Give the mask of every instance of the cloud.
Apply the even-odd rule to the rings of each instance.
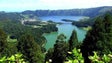
[[[86,8],[91,7],[104,6],[108,6],[112,5],[111,1],[112,3],[112,0],[41,0],[40,4],[41,3],[43,3],[47,6],[51,7],[64,8]]]

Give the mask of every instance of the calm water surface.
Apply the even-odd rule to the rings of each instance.
[[[70,38],[71,34],[74,29],[77,31],[77,34],[79,42],[81,42],[85,37],[86,31],[80,28],[76,28],[78,27],[71,25],[70,23],[66,24],[68,23],[64,24],[58,25],[57,24],[58,30],[59,31],[50,33],[45,33],[44,36],[47,40],[47,44],[46,42],[45,47],[48,51],[49,48],[52,48],[55,43],[56,40],[58,35],[62,33],[67,37],[67,42],[69,38]],[[60,20],[64,19],[69,19],[78,21],[80,19],[84,17],[82,16],[47,16],[45,17],[40,17],[41,19],[45,21],[50,20],[54,21],[55,22],[61,22],[66,23]]]

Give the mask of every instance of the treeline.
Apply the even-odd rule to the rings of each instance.
[[[85,18],[78,21],[72,21],[72,25],[74,25],[78,27],[84,27],[93,26],[94,25],[96,20],[98,16],[95,17],[87,19]],[[112,12],[107,12],[104,14],[100,15],[100,17],[104,17],[105,15],[105,14],[109,13],[108,14],[112,15]]]
[[[23,54],[22,58],[24,58],[24,62],[29,63],[68,63],[66,62],[73,63],[105,63],[111,63],[112,61],[112,29],[112,15],[108,14],[107,13],[104,17],[100,16],[96,18],[95,23],[92,27],[92,29],[88,31],[88,32],[85,39],[84,39],[82,43],[78,42],[77,35],[76,31],[74,29],[69,40],[67,42],[66,40],[66,36],[64,34],[60,34],[57,38],[56,43],[55,43],[53,48],[50,48],[47,52],[45,56],[44,53],[46,51],[42,51],[41,49],[41,46],[38,45],[34,38],[34,36],[29,33],[26,33],[20,36],[17,41],[15,45],[14,43],[15,46],[8,46],[12,44],[12,43],[7,42],[7,36],[1,29],[0,32],[0,44],[2,44],[0,48],[0,57],[8,56],[14,54],[12,55],[19,53]],[[16,60],[15,62],[17,62],[18,59],[14,59]],[[11,52],[12,49],[10,48],[13,48],[13,51]],[[10,62],[10,60],[6,61],[9,62]]]
[[[77,21],[72,21],[72,25],[74,25],[78,27],[84,27],[93,26],[94,23],[96,19],[96,17],[94,18],[90,18],[85,20],[85,19]]]
[[[72,33],[72,34],[69,41],[67,43],[66,38],[67,37],[63,34],[61,34],[57,37],[56,44],[55,42],[54,47],[48,50],[46,55],[45,58],[45,62],[52,63],[64,63],[64,62],[68,56],[71,56],[67,54],[69,53],[67,52],[72,51],[73,48],[76,47],[78,48],[80,45],[78,42],[77,37],[75,29]]]
[[[111,33],[112,29],[112,15],[108,14],[107,14],[103,17],[98,17],[95,22],[95,23],[90,31],[87,33],[86,38],[85,38],[81,47],[82,53],[85,59],[85,61],[86,63],[90,63],[90,59],[89,61],[88,56],[93,54],[93,51],[97,51],[99,55],[103,56],[101,55],[106,54],[110,54],[108,53],[112,52],[112,48],[111,50],[112,46],[111,48],[112,44],[112,33],[111,35],[112,31]]]
[[[24,62],[31,63],[42,63],[44,62],[44,58],[45,54],[44,54],[46,50],[44,47],[44,45],[46,42],[46,40],[44,36],[43,37],[43,33],[48,33],[53,32],[58,30],[56,26],[56,24],[52,24],[40,25],[43,27],[39,28],[35,28],[31,26],[33,26],[33,24],[29,26],[30,25],[25,25],[21,24],[20,19],[19,22],[17,22],[14,20],[12,19],[11,21],[11,18],[6,18],[8,19],[4,19],[3,22],[1,19],[0,24],[0,29],[1,27],[0,31],[0,63],[2,62],[3,63],[11,62],[15,63],[17,63],[15,62],[20,63],[18,59],[17,59],[15,55],[18,54],[23,56],[20,58],[26,59],[24,61]],[[22,59],[20,60],[23,61]]]
[[[0,12],[0,21],[4,21],[8,20],[16,22],[19,22],[21,18],[22,18],[24,17],[20,15],[22,14],[15,12],[10,13],[12,12],[8,13],[9,12]]]
[[[2,60],[4,60],[4,61],[0,61],[2,63],[7,63],[7,62],[10,63],[8,62],[17,63],[15,62],[20,63],[18,59],[16,58],[14,58],[15,57],[16,57],[18,56],[13,56],[13,57],[12,59],[11,57],[11,59],[6,59],[7,58],[5,57],[10,57],[12,55],[21,53],[19,54],[23,54],[22,58],[26,59],[24,61],[28,63],[43,63],[44,59],[44,54],[42,53],[41,46],[37,44],[37,43],[34,38],[30,33],[28,33],[21,35],[22,36],[18,38],[16,44],[12,43],[7,41],[7,35],[4,31],[0,29],[0,58],[4,57],[3,58]],[[10,60],[13,59],[16,59],[14,60]],[[5,59],[7,60],[5,62]],[[14,44],[13,46],[11,45]]]
[[[2,29],[9,35],[11,39],[18,39],[18,38],[22,36],[20,35],[27,33],[31,33],[34,37],[35,35],[35,39],[37,42],[38,40],[40,44],[41,44],[45,42],[45,39],[42,35],[43,33],[41,29],[35,29],[29,26],[25,26],[20,23],[11,22],[7,22],[7,24],[6,22]]]
[[[9,56],[14,55],[19,53],[23,54],[24,58],[27,60],[24,60],[32,63],[33,61],[33,63],[37,62],[35,63],[39,62],[42,63],[44,60],[44,55],[43,53],[47,50],[44,47],[45,42],[46,44],[46,40],[44,36],[43,37],[43,33],[48,33],[53,32],[58,30],[56,26],[56,24],[52,24],[40,25],[43,27],[39,28],[37,28],[31,27],[35,24],[32,24],[32,26],[27,25],[25,25],[21,24],[21,19],[25,18],[24,19],[26,18],[22,16],[18,13],[9,13],[1,12],[0,15],[1,15],[0,18],[0,28],[3,30],[0,30],[1,34],[0,32],[1,35],[0,36],[1,37],[0,40],[0,52],[1,50],[0,54],[0,58],[5,57],[3,56],[7,57],[11,57]],[[29,61],[28,57],[29,58],[32,60]],[[24,43],[22,40],[22,39],[25,41]],[[29,54],[30,54],[30,56],[26,56]],[[2,63],[6,63],[8,60],[5,62]],[[36,58],[38,58],[38,62],[37,59]],[[18,43],[21,42],[23,43]],[[31,58],[32,55],[32,59]],[[24,38],[25,37],[27,38]],[[19,49],[20,48],[22,49]],[[20,50],[22,51],[19,51]],[[34,56],[36,57],[33,57]]]
[[[41,28],[37,28],[39,27],[35,28],[30,26],[24,25],[20,24],[22,23],[9,22],[5,22],[5,23],[2,28],[9,36],[10,34],[10,38],[15,39],[19,39],[17,38],[21,37],[21,35],[26,33],[30,33],[34,36],[36,41],[38,41],[38,43],[42,45],[43,44],[46,42],[44,37],[43,36],[42,37],[43,33],[47,33],[54,32],[58,30],[56,26],[56,24],[49,24],[41,26]]]
[[[43,22],[39,21],[31,22],[27,21],[23,23],[27,26],[28,25],[29,27],[29,25],[35,28],[36,30],[36,28],[41,30],[42,34],[45,33],[55,32],[59,30],[58,29],[56,26],[56,23],[48,21],[49,22]]]
[[[34,18],[35,20],[36,17],[32,15],[22,15],[21,13],[11,12],[13,13],[0,12],[0,28],[4,30],[6,34],[8,34],[11,39],[18,39],[21,35],[26,33],[30,33],[34,36],[36,41],[38,41],[38,43],[42,45],[42,44],[46,42],[45,38],[41,35],[44,33],[48,33],[53,32],[58,30],[56,26],[56,24],[52,23],[54,24],[50,23],[52,24],[48,24],[44,23],[46,24],[43,23],[45,25],[40,25],[42,22],[39,20],[40,21],[30,22],[25,22],[25,25],[21,24],[22,19],[30,19]],[[38,27],[34,28],[36,27],[31,27],[35,25],[36,25]],[[39,25],[40,27],[42,28],[38,28]],[[29,24],[30,26],[28,26]]]
[[[55,45],[54,43],[54,48],[48,50],[48,53],[46,54],[45,61],[49,63],[63,63],[69,61],[71,61],[71,63],[79,63],[77,62],[82,63],[106,63],[104,62],[109,63],[111,63],[112,61],[111,57],[112,58],[111,54],[112,56],[112,15],[111,15],[107,13],[108,14],[104,14],[106,15],[102,17],[102,16],[97,17],[95,21],[95,24],[93,25],[91,30],[89,30],[87,34],[85,39],[84,39],[82,43],[79,43],[77,39],[77,35],[75,31],[73,31],[71,36],[69,40],[69,41],[64,40],[67,38],[62,34],[58,36]],[[74,49],[75,48],[77,49]]]
[[[93,8],[81,9],[77,9],[63,10],[40,10],[32,11],[30,10],[22,12],[22,14],[27,14],[25,15],[30,14],[37,16],[55,16],[53,15],[62,16],[68,16],[66,15],[71,16],[86,16],[93,17],[97,16],[101,14],[105,14],[107,12],[112,12],[112,7],[110,6],[111,7],[107,6],[102,7]]]
[[[96,63],[92,60],[93,58],[89,56],[91,56],[95,54],[95,59],[96,57],[98,61],[103,60],[102,58],[104,55],[105,58],[105,55],[110,54],[111,57],[112,51],[112,15],[111,15],[107,13],[103,16],[100,16],[96,18],[91,30],[88,31],[86,36],[82,43],[78,42],[77,35],[77,34],[75,30],[73,31],[71,36],[69,40],[67,42],[66,40],[66,36],[64,34],[60,34],[57,38],[56,43],[55,42],[54,47],[48,50],[46,54],[45,52],[46,52],[44,47],[42,47],[42,44],[45,43],[45,38],[41,35],[43,34],[43,30],[47,30],[46,26],[42,28],[32,28],[31,26],[27,26],[23,25],[20,23],[8,21],[9,20],[1,22],[1,24],[4,23],[1,26],[2,29],[0,29],[0,58],[4,59],[4,56],[9,57],[12,55],[18,54],[19,53],[24,55],[21,57],[25,59],[23,60],[27,63],[46,63],[44,62],[53,63],[63,63],[70,60],[75,60],[73,59],[77,58],[79,62],[80,60],[78,59],[80,59],[85,61],[81,63]],[[17,41],[15,42],[8,41],[7,37],[10,37],[10,39],[17,39]],[[112,59],[108,59],[107,57],[107,62],[110,63],[112,62]],[[53,29],[54,27],[48,25],[49,30]],[[94,52],[94,51],[97,52],[98,56],[100,56],[101,58],[98,58]],[[19,63],[18,59],[15,60],[17,61],[13,61],[11,62]],[[2,63],[10,62],[10,60],[8,60]],[[79,49],[78,53],[81,53],[82,54],[78,54],[77,53],[77,49]],[[79,57],[81,58],[77,57],[82,55],[84,57]],[[73,49],[76,48],[76,50]],[[74,63],[76,62],[71,62]]]

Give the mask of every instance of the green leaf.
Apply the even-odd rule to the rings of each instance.
[[[5,56],[1,58],[0,57],[0,62],[2,62],[6,61],[6,56]]]
[[[107,63],[110,62],[110,57],[108,57],[108,56],[104,54],[104,56],[102,58],[103,61]]]

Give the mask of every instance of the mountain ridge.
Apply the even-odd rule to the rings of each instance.
[[[57,15],[62,16],[63,15],[76,16],[85,16],[94,17],[100,14],[105,14],[105,12],[112,12],[112,6],[104,6],[102,7],[98,7],[90,8],[78,9],[74,9],[60,10],[34,10],[36,11],[29,10],[23,11],[22,14],[31,14],[37,16],[48,16]]]

